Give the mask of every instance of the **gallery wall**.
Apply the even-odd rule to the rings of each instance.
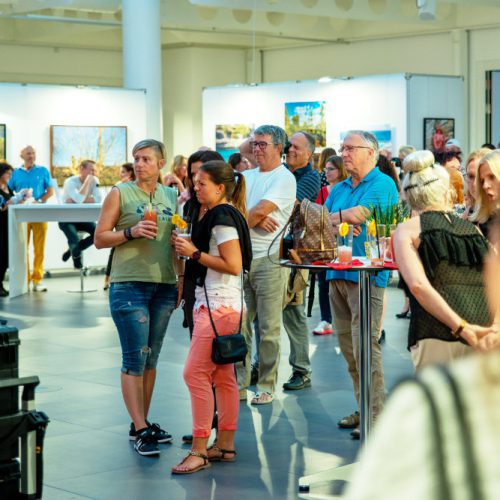
[[[298,102],[325,101],[326,145],[338,147],[341,141],[341,133],[350,129],[381,130],[392,130],[392,150],[395,155],[400,146],[411,143],[419,148],[423,147],[423,117],[454,118],[457,125],[455,136],[460,141],[464,141],[463,86],[462,79],[454,77],[433,77],[401,74],[363,77],[322,83],[315,81],[266,84],[255,86],[212,88],[203,92],[203,142],[215,148],[215,131],[217,126],[243,124],[250,125],[273,124],[285,127],[285,103]]]
[[[75,125],[126,126],[128,139],[128,159],[132,158],[130,152],[133,145],[145,137],[146,129],[145,104],[145,96],[143,91],[136,91],[106,88],[77,88],[73,86],[25,85],[4,83],[0,85],[0,124],[6,124],[7,136],[7,160],[16,168],[21,162],[19,155],[22,148],[29,144],[33,146],[37,153],[37,164],[50,167],[50,125]],[[49,223],[49,228],[45,253],[45,268],[54,269],[71,267],[71,263],[62,263],[61,255],[67,247],[66,239],[55,223]],[[86,265],[106,265],[108,252],[91,248],[85,253]],[[48,202],[58,202],[55,197]]]
[[[312,44],[291,49],[279,49],[256,51],[261,56],[263,72],[257,71],[257,78],[248,68],[248,51],[241,49],[221,49],[214,47],[163,47],[163,74],[164,136],[170,154],[188,153],[202,144],[201,117],[201,88],[232,83],[275,82],[316,79],[325,75],[336,76],[354,76],[397,73],[443,74],[464,76],[466,88],[466,127],[471,148],[483,143],[485,134],[485,71],[500,69],[500,54],[497,47],[500,36],[500,28],[457,30],[420,36],[409,33],[404,36],[370,36],[368,24],[364,33],[352,33],[359,39],[348,43]],[[118,86],[122,84],[122,54],[120,50],[53,47],[40,45],[32,46],[0,41],[0,81],[81,84]]]

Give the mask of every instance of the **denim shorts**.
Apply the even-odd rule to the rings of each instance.
[[[118,330],[122,352],[122,372],[134,376],[142,376],[145,369],[154,369],[157,364],[159,355],[170,317],[176,305],[177,291],[175,284],[150,283],[146,282],[120,282],[110,284],[109,300],[112,318]]]

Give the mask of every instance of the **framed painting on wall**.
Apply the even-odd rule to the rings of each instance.
[[[0,160],[6,160],[6,125],[4,124],[0,124]]]
[[[316,138],[316,148],[322,148],[326,146],[326,136],[325,101],[313,101],[309,102],[295,102],[285,103],[285,130],[289,138],[295,133],[301,131],[307,132]]]
[[[101,186],[107,186],[114,185],[119,179],[119,172],[121,165],[127,161],[127,126],[81,126],[51,125],[51,174],[61,187],[65,179],[78,173],[78,167],[81,161],[87,159],[95,161],[97,166],[97,173]]]
[[[423,148],[429,150],[436,154],[444,153],[446,141],[454,137],[454,118],[424,118],[424,126],[423,135],[424,141]]]
[[[246,139],[252,135],[254,129],[254,125],[240,124],[236,124],[232,125],[216,125],[216,130],[215,134],[216,142],[216,151],[222,155],[225,161],[234,153],[239,152],[238,146]]]

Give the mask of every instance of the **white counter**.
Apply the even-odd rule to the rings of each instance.
[[[96,222],[99,216],[101,204],[66,204],[62,205],[34,204],[32,205],[10,205],[9,210],[9,297],[12,298],[28,292],[27,273],[28,252],[27,245],[27,222]],[[62,236],[61,243],[56,250],[51,244],[51,235],[48,231],[45,250],[46,259],[55,252],[57,257],[67,249],[67,242],[62,232],[59,230],[58,236]],[[107,260],[108,251],[102,251],[103,262]]]

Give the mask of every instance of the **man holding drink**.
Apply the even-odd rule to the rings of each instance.
[[[383,210],[399,201],[395,182],[376,167],[378,156],[378,141],[370,132],[358,130],[348,132],[340,149],[343,161],[349,177],[333,187],[325,204],[331,214],[331,222],[335,227],[345,223],[354,227],[354,235],[352,239],[352,255],[365,256],[366,227],[364,223],[372,210],[376,207]],[[352,378],[356,400],[359,406],[359,322],[358,273],[346,271],[327,271],[327,278],[330,282],[330,299],[333,315],[334,328],[338,336],[339,346],[348,366],[348,370]],[[385,395],[381,350],[377,340],[382,315],[384,292],[389,280],[388,271],[380,271],[372,282],[371,287],[372,374],[373,388],[373,414],[375,418],[382,409]],[[359,411],[338,421],[339,427],[355,429],[351,435],[359,440]]]

